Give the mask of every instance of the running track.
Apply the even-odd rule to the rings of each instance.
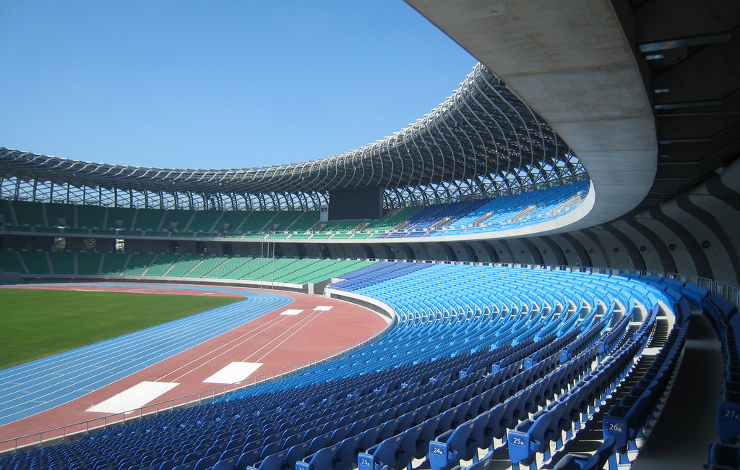
[[[215,288],[210,290],[233,293],[248,297],[246,300],[167,323],[23,364],[0,371],[0,426],[70,401],[226,332],[292,302],[292,298],[278,294],[262,292]],[[186,286],[146,286],[151,289],[203,290]],[[135,287],[131,285],[113,284],[109,287]],[[74,285],[77,289],[85,285]]]
[[[365,310],[353,305],[320,297],[297,294],[288,295],[244,289],[195,286],[105,284],[106,288],[125,288],[220,292],[225,294],[247,296],[246,300],[137,332],[0,371],[0,440],[94,418],[102,414],[84,412],[91,404],[98,403],[145,380],[166,383],[180,383],[178,387],[162,399],[169,399],[214,388],[214,384],[203,384],[203,379],[234,360],[264,363],[256,375],[283,367],[338,348],[369,335],[385,326],[385,322],[369,311],[353,320],[356,327],[321,310],[310,310],[318,305],[352,307],[353,316],[357,316],[356,309]],[[328,329],[327,320],[340,331],[323,331],[335,337],[334,344],[326,337],[319,344],[306,343],[305,335]],[[298,306],[306,309],[305,314],[293,316],[280,315],[277,311],[294,302],[296,297],[301,299]],[[98,287],[102,284],[66,284],[72,288]],[[47,418],[61,412],[63,421]],[[316,328],[322,317],[324,323],[322,328]],[[348,327],[358,331],[349,335]]]

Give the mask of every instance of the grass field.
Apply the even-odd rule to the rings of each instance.
[[[237,297],[213,297],[182,295],[66,291],[31,289],[0,289],[0,369],[118,336],[243,300]]]

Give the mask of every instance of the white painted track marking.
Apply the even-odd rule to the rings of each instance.
[[[231,384],[243,381],[248,377],[262,365],[261,363],[237,362],[233,362],[202,382],[207,383]]]
[[[303,310],[292,309],[288,309],[280,313],[280,315],[289,315],[289,316],[293,315],[297,315],[303,312]]]
[[[176,387],[179,383],[170,383],[154,382],[144,381],[86,410],[89,412],[114,413],[120,413],[140,408],[160,396]]]

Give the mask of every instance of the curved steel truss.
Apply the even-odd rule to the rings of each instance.
[[[56,201],[74,202],[137,207],[179,207],[233,209],[315,209],[328,202],[329,190],[379,186],[385,189],[384,204],[386,208],[486,197],[561,184],[587,178],[585,169],[558,135],[496,76],[479,63],[456,92],[431,113],[394,135],[354,151],[318,160],[294,164],[248,169],[208,170],[146,168],[85,162],[33,154],[0,147],[0,198]]]

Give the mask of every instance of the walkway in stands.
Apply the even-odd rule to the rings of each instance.
[[[387,323],[381,316],[369,310],[341,301],[302,294],[283,295],[278,293],[231,288],[107,284],[116,289],[122,287],[156,289],[178,289],[232,293],[247,296],[247,300],[137,332],[0,371],[0,402],[2,406],[0,413],[0,441],[129,410],[209,390],[289,366],[331,352],[368,337],[384,328]]]
[[[719,441],[717,430],[717,401],[722,395],[723,361],[716,332],[712,328],[707,318],[702,313],[693,313],[681,368],[676,377],[671,394],[667,400],[660,419],[656,424],[650,437],[641,450],[638,458],[632,465],[632,470],[654,470],[686,468],[701,468],[706,462],[707,443]]]

